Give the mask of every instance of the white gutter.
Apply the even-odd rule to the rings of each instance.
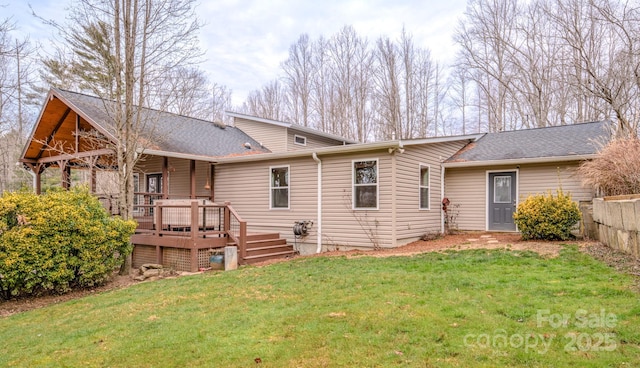
[[[145,148],[141,148],[137,150],[138,155],[139,154],[158,156],[182,159],[196,160],[214,163],[217,163],[218,159],[217,157],[208,156],[202,155],[198,155],[182,153],[165,151]]]
[[[445,236],[445,214],[442,207],[443,205],[443,201],[446,196],[445,195],[445,172],[446,168],[442,165],[441,166],[441,200],[439,204],[440,215],[441,219],[441,234]]]
[[[587,154],[583,155],[556,156],[550,157],[526,158],[515,159],[495,160],[471,161],[449,162],[442,163],[442,166],[446,168],[465,167],[493,166],[506,165],[528,164],[541,163],[564,162],[586,160],[596,158],[598,154]]]
[[[313,152],[312,155],[313,160],[317,163],[317,248],[316,253],[321,253],[322,249],[322,162],[317,156],[316,152]]]

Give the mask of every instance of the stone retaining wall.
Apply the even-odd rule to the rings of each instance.
[[[593,218],[597,228],[597,236],[599,241],[612,248],[617,249],[640,258],[640,195],[626,196],[599,198],[593,199]]]

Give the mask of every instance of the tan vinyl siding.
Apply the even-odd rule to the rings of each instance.
[[[227,201],[248,224],[249,233],[272,232],[278,232],[292,244],[296,241],[300,243],[301,239],[295,240],[293,234],[293,226],[295,221],[309,220],[314,222],[314,226],[309,227],[309,236],[305,237],[304,242],[315,246],[316,240],[317,208],[317,166],[310,156],[296,159],[266,161],[221,165],[215,165],[215,184],[216,202],[220,203]],[[289,209],[270,209],[270,185],[270,167],[280,167],[289,166],[289,186],[290,196]]]
[[[314,225],[310,229],[310,235],[304,239],[304,243],[315,246],[317,231],[317,164],[309,157],[286,160],[277,160],[265,162],[229,164],[216,166],[215,179],[216,201],[230,201],[232,206],[248,224],[249,232],[278,232],[290,242],[294,242],[292,228],[295,221],[306,220],[314,221]],[[391,158],[385,151],[363,154],[322,156],[323,178],[323,215],[322,224],[324,249],[331,249],[351,247],[373,248],[374,239],[382,247],[393,246],[391,224]],[[352,160],[367,160],[378,159],[379,210],[352,210]],[[289,165],[290,209],[269,209],[269,184],[270,174],[269,167],[285,166]]]
[[[153,156],[145,155],[136,163],[136,170],[143,174],[156,173],[162,173],[162,167],[163,157],[157,156]]]
[[[530,195],[545,193],[550,189],[554,194],[560,186],[565,193],[570,192],[574,201],[590,201],[593,197],[593,190],[589,187],[583,186],[576,172],[579,162],[572,162],[570,163],[561,163],[553,165],[533,165],[521,166],[519,177],[519,200],[521,201],[525,199]]]
[[[373,248],[376,241],[380,247],[392,247],[392,207],[391,198],[392,188],[391,181],[392,175],[390,155],[386,151],[381,151],[347,155],[325,156],[320,157],[323,162],[323,175],[322,179],[323,191],[323,242],[329,250],[350,247],[358,247]],[[352,210],[352,182],[353,160],[362,161],[378,158],[378,210]]]
[[[196,197],[201,198],[206,197],[207,199],[210,195],[210,189],[206,189],[205,187],[207,183],[207,178],[210,177],[210,163],[205,161],[196,161]],[[208,185],[212,185],[210,181]]]
[[[287,128],[271,124],[263,123],[240,118],[236,118],[234,125],[240,129],[265,147],[273,152],[283,152],[287,151]]]
[[[139,172],[139,187],[141,192],[147,192],[147,187],[146,174],[158,174],[162,173],[162,169],[163,157],[157,156],[151,156],[145,155],[140,159],[136,165],[136,171]]]
[[[591,200],[593,196],[592,189],[582,186],[579,178],[575,172],[578,162],[569,163],[541,164],[522,165],[518,168],[511,166],[502,166],[471,168],[447,168],[445,175],[445,192],[452,205],[458,204],[461,206],[456,209],[459,213],[457,221],[460,230],[486,230],[487,171],[518,171],[518,200],[522,201],[529,195],[541,193],[545,193],[549,190],[555,193],[560,184],[565,192],[571,192],[574,201]]]
[[[450,201],[450,210],[458,212],[457,225],[460,230],[485,230],[486,226],[486,187],[487,183],[486,174],[486,168],[445,168],[445,195]]]
[[[294,151],[304,149],[314,149],[333,146],[339,145],[343,145],[344,142],[324,137],[306,133],[297,131],[294,129],[288,129],[287,148],[290,151]],[[295,136],[306,137],[306,145],[296,144],[294,140]]]
[[[190,192],[190,161],[185,159],[169,158],[169,173],[168,171],[169,179],[168,181],[169,185],[169,194],[170,198],[189,198]]]
[[[189,198],[191,193],[190,180],[190,160],[175,158],[168,158],[168,192],[170,197],[175,198]],[[142,191],[146,191],[146,178],[145,174],[162,174],[162,169],[163,157],[157,156],[146,156],[136,165],[136,170],[141,173],[140,180],[140,187]],[[204,161],[196,161],[196,197],[209,197],[210,191],[204,188],[206,184],[209,174],[208,167],[209,163]]]
[[[403,245],[409,242],[416,240],[427,232],[441,232],[441,170],[440,163],[463,147],[465,142],[450,142],[444,143],[406,147],[404,153],[396,153],[396,165],[397,169],[396,178],[396,245]],[[429,209],[420,209],[420,193],[419,189],[420,179],[420,164],[429,167]]]

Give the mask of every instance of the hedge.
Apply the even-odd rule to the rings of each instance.
[[[125,221],[120,218],[110,216],[96,197],[92,196],[84,186],[67,191],[61,190],[53,190],[41,195],[25,192],[5,193],[0,199],[0,298],[5,299],[48,292],[64,293],[74,288],[91,287],[105,282],[131,251],[130,237],[135,230],[136,225],[135,221]]]

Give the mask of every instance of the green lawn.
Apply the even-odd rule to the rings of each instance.
[[[640,365],[640,295],[633,288],[633,280],[579,252],[575,246],[567,246],[557,259],[543,259],[533,253],[476,250],[441,254],[433,253],[410,257],[371,258],[317,257],[284,262],[260,268],[248,267],[232,272],[211,273],[142,284],[0,319],[0,366],[41,367],[228,367],[255,367],[259,357],[262,367],[372,367],[376,366],[461,367],[527,366],[532,367],[631,367]]]

